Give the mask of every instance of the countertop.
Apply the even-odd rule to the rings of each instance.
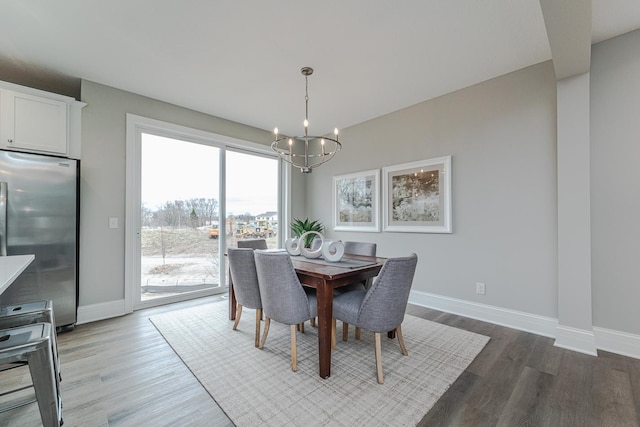
[[[0,257],[0,296],[13,282],[29,265],[36,257],[33,255],[13,255],[11,256],[4,256]]]

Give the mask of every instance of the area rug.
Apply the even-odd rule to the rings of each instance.
[[[348,342],[343,342],[340,322],[338,322],[338,344],[332,355],[331,377],[323,380],[318,375],[317,330],[307,322],[304,333],[297,336],[298,365],[296,373],[290,370],[290,330],[288,326],[272,322],[263,351],[254,347],[255,311],[244,309],[238,330],[232,331],[232,322],[228,318],[228,303],[219,302],[154,316],[150,319],[169,344],[236,426],[415,426],[472,361],[488,342],[487,337],[408,315],[401,326],[409,356],[402,356],[397,339],[382,338],[384,385],[377,384],[373,338],[373,334],[363,331],[361,340],[355,340],[352,326]]]

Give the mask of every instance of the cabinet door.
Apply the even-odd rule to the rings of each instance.
[[[67,134],[67,104],[61,101],[10,91],[2,90],[2,99],[0,125],[0,136],[3,147],[64,154],[68,153]]]

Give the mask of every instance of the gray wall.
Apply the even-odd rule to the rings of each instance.
[[[640,334],[640,238],[640,118],[640,30],[594,45],[592,52],[591,87],[591,169],[592,265],[593,319],[596,326]]]
[[[416,251],[420,259],[413,290],[558,319],[557,258],[557,226],[556,83],[552,64],[548,62],[524,69],[340,131],[344,149],[336,158],[307,177],[306,211],[311,218],[318,218],[327,225],[327,236],[335,238],[378,242],[380,256],[397,256]],[[640,30],[592,46],[589,105],[579,107],[590,108],[591,283],[593,326],[602,331],[640,334],[640,285],[640,219],[640,95]],[[332,196],[332,176],[445,155],[453,155],[453,234],[357,233],[332,231]],[[474,283],[486,282],[487,295],[476,295]],[[637,341],[630,335],[629,354],[637,355]],[[576,295],[580,300],[590,295]]]
[[[557,317],[556,90],[553,64],[546,62],[408,108],[341,131],[342,151],[329,163],[315,170],[307,182],[307,209],[311,216],[320,219],[328,228],[327,236],[346,240],[377,241],[380,256],[398,256],[414,252],[418,254],[419,262],[413,289],[543,316]],[[332,205],[325,202],[332,199],[332,176],[447,155],[452,155],[453,234],[364,233],[332,231]],[[486,283],[486,295],[475,295],[475,282]]]
[[[82,125],[81,200],[80,278],[79,305],[84,306],[121,300],[124,298],[125,228],[125,140],[126,112],[176,124],[258,143],[270,143],[271,133],[210,116],[88,81],[82,81],[82,101],[88,104],[83,110]],[[119,217],[119,229],[108,229],[108,217]]]

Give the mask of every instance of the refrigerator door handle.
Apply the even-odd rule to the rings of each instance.
[[[7,256],[7,200],[8,182],[0,182],[0,256]]]

